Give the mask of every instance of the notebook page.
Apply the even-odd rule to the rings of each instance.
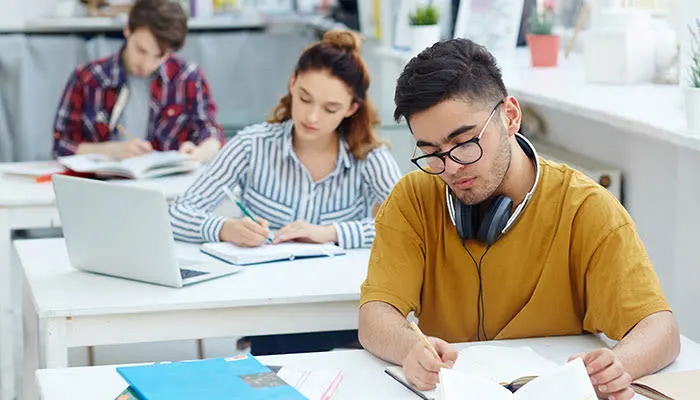
[[[515,397],[519,400],[597,400],[596,394],[581,358],[576,359],[557,369],[552,372],[541,376],[528,383],[515,393]]]
[[[125,167],[134,172],[135,175],[142,175],[146,170],[159,166],[177,164],[189,160],[188,156],[175,151],[160,152],[156,151],[149,154],[128,158],[121,161],[121,164]]]
[[[342,249],[334,245],[327,244],[293,243],[265,244],[258,247],[240,247],[230,243],[219,242],[217,243],[205,243],[202,247],[207,251],[212,253],[217,257],[237,263],[249,263],[262,262],[276,260],[291,259],[295,257],[312,256],[331,256],[345,253]]]
[[[547,373],[557,368],[557,364],[541,356],[528,347],[508,347],[489,345],[474,345],[460,351],[458,358],[453,368],[456,370],[490,379],[500,383],[509,383],[518,378],[529,376],[539,376]]]
[[[99,154],[87,154],[85,155],[77,155],[62,157],[59,158],[59,162],[67,168],[77,172],[94,172],[102,170],[106,170],[119,167],[119,163],[114,161],[105,155]]]
[[[226,249],[234,253],[242,255],[251,255],[272,256],[282,254],[307,255],[323,254],[334,250],[330,247],[318,244],[302,243],[289,243],[267,244],[256,247],[240,247],[232,244]]]
[[[439,373],[440,384],[438,389],[441,400],[464,400],[477,399],[500,400],[512,400],[516,398],[509,390],[492,381],[450,369],[441,369]]]

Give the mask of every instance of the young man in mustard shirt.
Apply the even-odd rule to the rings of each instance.
[[[407,174],[396,186],[379,211],[367,278],[362,286],[359,337],[363,347],[379,357],[402,366],[408,381],[422,390],[436,386],[439,368],[452,366],[458,355],[449,343],[510,338],[599,333],[620,341],[613,349],[604,348],[581,355],[600,398],[624,400],[633,398],[630,381],[661,369],[677,357],[680,346],[679,330],[632,220],[620,203],[605,189],[574,169],[539,158],[531,144],[520,134],[521,112],[517,99],[508,95],[494,58],[486,49],[463,38],[437,43],[409,62],[397,82],[395,118],[405,117],[417,143],[413,161],[421,170]],[[413,310],[421,328],[442,359],[436,361],[408,325],[406,316]]]

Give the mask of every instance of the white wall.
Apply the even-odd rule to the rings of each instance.
[[[52,14],[59,0],[0,0],[0,30],[13,29],[18,29],[22,28],[27,20]],[[73,0],[77,3],[79,0]]]

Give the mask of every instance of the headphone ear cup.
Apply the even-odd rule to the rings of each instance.
[[[478,229],[477,236],[478,239],[490,246],[498,240],[510,217],[511,210],[513,203],[510,198],[503,196],[498,196],[491,201]]]
[[[459,200],[455,198],[455,218],[457,226],[457,230],[460,237],[463,241],[475,239],[479,223],[478,212],[477,213],[478,207],[464,204]]]

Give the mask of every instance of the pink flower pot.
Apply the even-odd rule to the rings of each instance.
[[[530,51],[531,59],[531,63],[533,67],[557,67],[560,42],[560,37],[557,35],[542,35],[528,34],[526,40]]]

